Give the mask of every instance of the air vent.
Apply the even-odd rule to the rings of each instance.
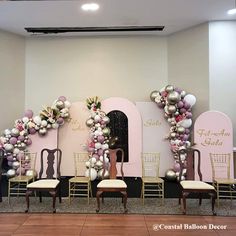
[[[56,34],[74,32],[131,32],[150,31],[163,31],[164,27],[165,26],[127,26],[125,27],[29,27],[25,28],[26,31],[30,33],[37,34]]]

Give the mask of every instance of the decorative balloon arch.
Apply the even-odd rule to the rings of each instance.
[[[174,163],[173,168],[166,171],[166,179],[173,180],[179,177],[180,167],[178,153],[180,149],[185,149],[191,146],[190,137],[190,129],[192,125],[192,108],[196,101],[196,97],[191,94],[187,94],[183,89],[176,88],[172,85],[168,85],[157,91],[152,91],[150,95],[151,100],[157,103],[158,107],[164,110],[164,116],[170,125],[170,131],[166,138],[170,141],[170,148],[173,154],[174,159]],[[181,160],[186,161],[186,157],[181,155]],[[184,169],[182,173],[186,173],[186,169]]]
[[[27,150],[27,146],[31,145],[32,141],[29,136],[30,134],[33,135],[37,133],[41,136],[45,136],[49,129],[58,129],[65,121],[69,119],[69,109],[71,105],[69,101],[64,96],[60,96],[52,105],[51,107],[45,107],[41,110],[39,115],[33,116],[33,110],[26,110],[23,118],[16,120],[13,129],[5,129],[3,134],[0,138],[0,147],[4,152],[4,156],[7,160],[8,165],[10,168],[7,172],[7,177],[13,177],[20,174],[24,175],[32,175],[31,167],[29,164],[29,160],[25,159],[20,166],[20,159],[25,158],[24,154]]]

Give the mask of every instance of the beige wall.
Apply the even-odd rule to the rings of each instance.
[[[133,101],[150,101],[149,96],[151,91],[162,87],[167,84],[168,77],[167,68],[167,45],[166,38],[162,37],[140,36],[132,37],[108,37],[52,38],[31,38],[26,40],[26,107],[29,107],[36,111],[40,110],[42,105],[52,101],[60,95],[64,95],[71,101],[84,101],[88,97],[97,95],[102,99],[108,98],[114,96],[123,97]]]
[[[16,35],[1,31],[0,32],[0,103],[1,111],[0,128],[0,132],[7,128],[12,128],[14,124],[15,118],[21,118],[24,110],[25,83],[25,42],[24,38]]]
[[[210,110],[216,110],[221,111],[228,115],[233,123],[234,131],[234,145],[236,148],[236,101],[235,97],[236,87],[236,21],[228,21],[226,22],[214,22],[210,23],[209,28],[209,35],[210,49],[209,53],[210,65],[210,79],[209,77],[210,85]]]
[[[186,92],[190,93],[196,96],[197,102],[193,110],[194,119],[200,114],[205,111],[209,110],[209,55],[208,28],[208,24],[204,24],[172,35],[168,39],[168,71],[169,83],[186,90]]]

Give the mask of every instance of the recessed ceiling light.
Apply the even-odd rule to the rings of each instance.
[[[81,6],[82,10],[87,11],[95,11],[99,9],[99,5],[96,3],[87,3],[85,4],[84,4]]]
[[[235,4],[234,8],[227,11],[227,14],[231,15],[236,14],[236,0],[235,0]]]

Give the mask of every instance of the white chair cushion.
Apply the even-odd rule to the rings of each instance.
[[[31,183],[27,185],[27,188],[56,188],[59,183],[59,180],[55,179],[42,179],[44,180],[39,180]]]
[[[107,180],[103,180],[96,186],[99,188],[127,188],[127,187],[126,183],[122,180],[116,179],[109,179]]]
[[[181,181],[180,183],[184,189],[203,189],[214,190],[214,187],[211,185],[201,181],[197,181],[185,180],[186,181]]]

